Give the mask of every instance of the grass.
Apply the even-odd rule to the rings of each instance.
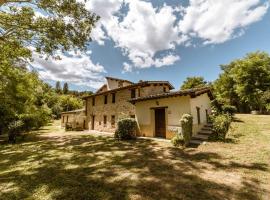
[[[195,149],[183,149],[175,148],[168,142],[156,140],[139,139],[135,141],[121,142],[107,136],[103,137],[82,132],[65,132],[59,129],[58,124],[54,124],[26,137],[25,140],[14,145],[4,143],[0,144],[0,199],[31,199],[35,200],[42,199],[145,199],[155,200],[160,199],[215,199],[220,200],[229,199],[250,200],[263,199],[268,200],[270,195],[270,116],[236,115],[237,119],[233,123],[225,143],[217,142],[210,142]]]

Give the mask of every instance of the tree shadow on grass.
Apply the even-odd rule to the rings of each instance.
[[[88,136],[62,136],[61,139],[57,138],[45,138],[33,140],[19,145],[9,145],[1,148],[0,160],[5,162],[0,162],[1,175],[0,178],[0,199],[34,199],[38,196],[42,198],[55,199],[149,199],[215,199],[219,200],[228,199],[245,199],[249,200],[259,199],[259,194],[261,190],[259,181],[254,179],[242,181],[242,187],[238,188],[221,181],[214,181],[203,177],[204,172],[210,167],[214,170],[227,169],[233,170],[242,168],[256,170],[266,170],[268,166],[257,164],[253,166],[244,166],[238,163],[220,164],[220,162],[223,158],[217,153],[205,152],[200,152],[193,150],[183,150],[161,145],[151,140],[140,139],[133,141],[117,141],[112,138],[104,137],[95,137],[87,135]],[[5,184],[9,188],[4,188]]]

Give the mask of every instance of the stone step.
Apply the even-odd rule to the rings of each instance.
[[[203,141],[195,139],[191,139],[193,140],[190,140],[189,145],[199,145],[203,143]]]
[[[208,127],[212,128],[213,126],[213,124],[209,123],[205,125],[204,126],[204,127]]]
[[[198,132],[198,134],[205,135],[210,135],[214,132],[211,130],[202,130]]]
[[[194,136],[193,135],[192,139],[206,141],[204,140],[208,140],[209,136],[210,135],[206,135],[198,134]]]
[[[210,127],[204,127],[200,130],[211,131],[212,131],[212,128]]]

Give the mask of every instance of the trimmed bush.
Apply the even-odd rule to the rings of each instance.
[[[127,118],[126,119],[122,119],[117,122],[117,130],[115,132],[115,138],[123,140],[127,140],[134,139],[136,138],[137,124],[136,120],[135,119]]]
[[[227,105],[223,105],[222,108],[222,110],[224,114],[228,114],[232,116],[237,112],[237,110],[235,106]]]
[[[232,119],[232,117],[230,115],[226,114],[219,114],[221,115],[213,116],[212,117],[213,129],[216,139],[221,140],[225,140],[227,132],[228,132]]]
[[[65,131],[73,131],[72,124],[70,123],[66,123],[65,126]]]
[[[191,139],[192,135],[193,118],[190,114],[184,114],[181,119],[180,121],[182,129],[182,133],[184,141],[184,145],[187,146],[189,143]]]
[[[171,144],[172,142],[173,146],[178,147],[184,144],[184,140],[182,135],[178,134],[177,134],[171,139]]]

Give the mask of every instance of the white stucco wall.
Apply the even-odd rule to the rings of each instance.
[[[191,109],[191,113],[193,117],[193,124],[198,124],[197,111],[196,107],[199,107],[200,109],[200,120],[202,124],[203,124],[207,122],[206,114],[206,110],[207,110],[209,115],[211,112],[211,102],[209,97],[207,93],[204,94],[200,95],[195,98],[191,98],[190,103]]]

